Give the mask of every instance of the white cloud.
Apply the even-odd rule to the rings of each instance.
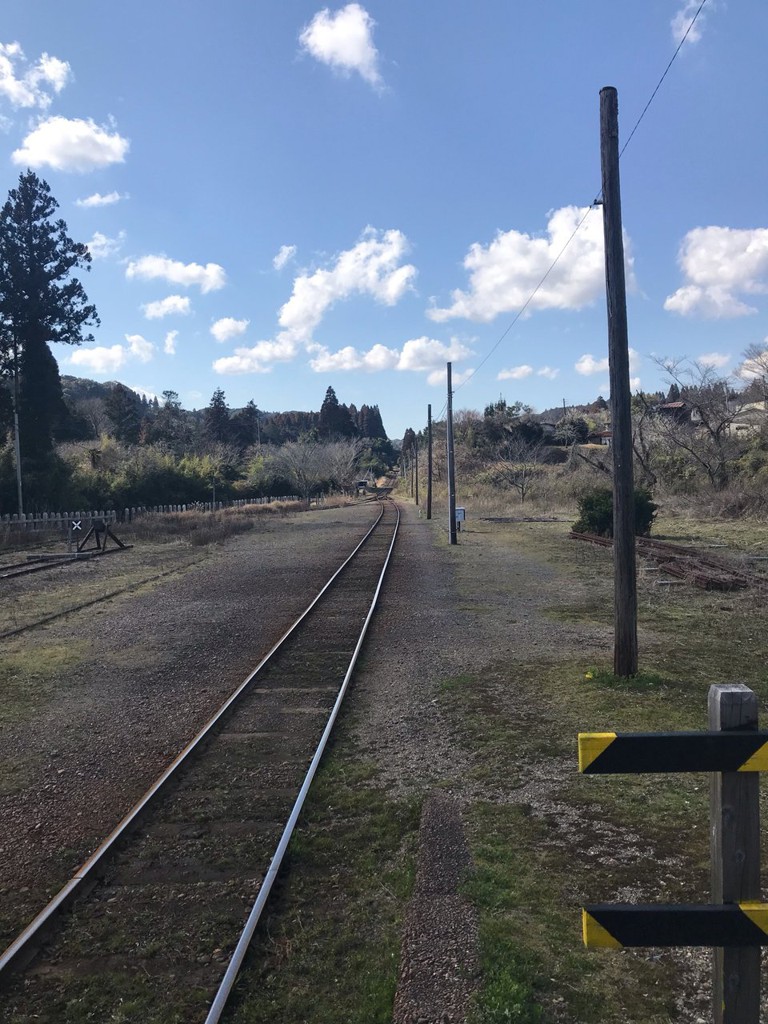
[[[130,384],[126,385],[131,390],[143,397],[146,397],[148,401],[153,401],[159,397],[155,392],[137,385]]]
[[[129,148],[129,141],[106,127],[97,125],[93,120],[72,119],[56,116],[43,121],[24,138],[21,149],[13,151],[12,159],[15,164],[35,168],[47,166],[59,171],[87,172],[124,161]]]
[[[372,38],[375,22],[359,3],[351,3],[333,14],[327,7],[318,12],[309,24],[302,31],[299,38],[302,48],[317,60],[347,75],[355,71],[374,87],[379,88],[383,85],[378,66],[379,55]]]
[[[708,318],[736,317],[757,312],[756,308],[741,301],[739,295],[756,295],[768,293],[768,228],[736,229],[715,226],[692,229],[681,244],[678,260],[688,282],[665,300],[664,309],[686,316],[699,315]]]
[[[674,41],[677,45],[682,41],[688,28],[700,5],[700,0],[685,0],[683,6],[677,11],[670,24]],[[698,43],[702,37],[702,32],[705,16],[702,12],[697,19],[687,36],[686,43]],[[710,10],[714,9],[714,3],[710,2]]]
[[[89,370],[97,374],[106,375],[114,373],[124,365],[127,353],[124,346],[117,344],[110,347],[98,346],[92,348],[75,350],[69,357],[68,362],[72,365]]]
[[[377,344],[366,351],[361,351],[349,345],[333,353],[323,346],[315,346],[316,356],[309,361],[312,369],[319,373],[360,370],[368,372],[391,370],[431,373],[449,361],[458,361],[472,354],[471,350],[454,338],[449,345],[431,338],[422,337],[406,341],[400,350]]]
[[[273,265],[276,270],[281,270],[295,255],[298,248],[294,245],[283,245],[273,259]]]
[[[244,334],[250,322],[248,319],[239,320],[229,317],[218,319],[211,327],[210,332],[217,342],[221,343]]]
[[[58,94],[71,79],[71,69],[68,63],[44,53],[35,64],[22,71],[20,65],[27,63],[19,43],[15,42],[8,44],[0,44],[0,96],[6,98],[14,108],[33,108],[46,109],[52,101],[52,93]]]
[[[536,371],[536,374],[550,380],[555,380],[559,376],[560,370],[556,368],[553,368],[546,366]]]
[[[577,361],[574,366],[577,373],[587,376],[608,371],[609,367],[609,360],[607,356],[603,359],[597,360],[590,354],[583,354]]]
[[[409,264],[401,265],[400,261],[408,250],[408,243],[404,234],[396,229],[381,232],[369,227],[354,247],[339,254],[331,270],[319,269],[310,275],[302,274],[294,280],[292,295],[279,311],[279,324],[301,341],[309,341],[315,328],[335,302],[349,297],[354,294],[367,294],[387,305],[394,305],[411,287],[417,269]]]
[[[97,346],[90,348],[77,349],[68,358],[68,363],[101,375],[109,375],[124,367],[130,360],[137,360],[143,363],[151,361],[155,352],[155,346],[140,335],[125,335],[126,345],[116,344],[109,347],[103,346]]]
[[[176,355],[176,339],[179,333],[176,329],[171,331],[167,332],[164,341],[164,346],[163,350],[166,355]]]
[[[121,231],[116,238],[111,238],[100,232],[95,232],[92,239],[86,244],[93,259],[104,259],[115,255],[119,252],[123,245],[126,237],[125,232]]]
[[[170,315],[188,315],[190,311],[190,298],[175,295],[170,295],[163,299],[154,301],[140,306],[146,318],[147,319],[160,319]]]
[[[298,351],[298,342],[289,332],[280,332],[275,340],[263,340],[258,342],[251,348],[237,348],[234,355],[216,359],[212,365],[215,372],[228,375],[251,373],[270,373],[273,362],[288,362],[295,358]]]
[[[591,354],[583,354],[574,365],[576,372],[582,375],[588,376],[609,371],[609,358],[597,359]],[[641,358],[638,352],[630,347],[628,351],[629,357],[629,366],[630,372],[637,370],[641,363]]]
[[[124,335],[128,344],[128,350],[129,354],[144,363],[151,361],[155,351],[155,346],[140,335]]]
[[[515,230],[499,231],[487,248],[479,243],[472,244],[463,262],[470,276],[469,290],[456,289],[452,293],[452,303],[449,307],[428,309],[428,317],[440,322],[457,317],[488,322],[500,314],[519,310],[524,306],[560,253],[562,255],[528,305],[527,311],[550,309],[579,309],[597,299],[605,291],[603,229],[600,216],[588,216],[569,244],[577,225],[587,212],[586,208],[568,206],[550,213],[545,237],[535,237]],[[624,235],[628,285],[633,286],[632,260],[629,239]]]
[[[445,387],[447,383],[446,368],[433,370],[428,376],[427,381],[428,385],[434,387]],[[463,371],[457,372],[452,367],[452,388],[456,388],[468,380],[475,372],[473,368],[468,368]]]
[[[641,390],[641,381],[640,377],[631,377],[630,380],[630,390],[633,392],[637,392]]]
[[[523,364],[509,369],[504,369],[499,372],[497,376],[497,380],[504,380],[511,379],[518,380],[523,379],[529,376],[534,372],[533,367],[527,364]]]
[[[731,357],[730,354],[725,354],[716,352],[712,352],[701,355],[695,361],[704,366],[714,368],[721,368],[729,362]]]
[[[137,278],[144,280],[163,279],[169,283],[186,287],[197,285],[203,294],[223,288],[226,282],[226,273],[220,265],[209,263],[203,266],[196,263],[184,264],[161,255],[148,255],[137,260],[131,261],[126,268],[126,278],[131,279]]]
[[[85,198],[76,200],[75,205],[84,208],[93,208],[106,206],[114,204],[124,199],[129,198],[127,194],[123,195],[116,191],[105,194],[95,193]]]

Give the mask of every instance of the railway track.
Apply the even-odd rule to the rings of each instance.
[[[221,1018],[343,699],[377,599],[395,539],[399,517],[396,506],[386,499],[370,532],[307,609],[82,868],[0,958],[0,1021],[21,1024],[32,1021],[109,1020],[147,1024],[213,1024]]]

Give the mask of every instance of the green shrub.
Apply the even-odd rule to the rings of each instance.
[[[613,537],[613,496],[611,488],[595,488],[578,499],[579,519],[573,525],[573,531],[596,534],[600,536]],[[645,536],[649,535],[656,514],[657,506],[651,499],[651,495],[647,490],[637,488],[634,493],[635,505],[635,535]]]

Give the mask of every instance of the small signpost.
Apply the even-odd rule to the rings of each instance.
[[[461,527],[461,523],[466,521],[466,515],[465,508],[456,506],[455,511],[455,516],[456,528],[460,533]]]
[[[768,905],[760,902],[760,854],[758,772],[768,770],[768,732],[758,732],[757,695],[741,684],[711,686],[709,694],[709,733],[638,734],[588,733],[579,735],[579,770],[586,774],[635,774],[657,772],[712,772],[710,809],[711,817],[712,903],[701,905],[654,905],[600,904],[587,906],[582,912],[583,939],[587,946],[614,948],[645,946],[708,946],[714,948],[714,1024],[758,1024],[760,1005],[760,947],[768,944]]]

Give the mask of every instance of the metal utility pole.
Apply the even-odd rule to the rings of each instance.
[[[636,674],[638,665],[636,571],[632,437],[627,318],[619,170],[617,90],[611,86],[600,91],[600,128],[603,213],[609,346],[610,399],[613,467],[614,571],[614,674],[624,677]]]
[[[452,364],[448,361],[447,366],[447,417],[446,426],[448,483],[449,495],[449,545],[457,545],[456,514],[456,499],[453,428],[452,411]]]
[[[428,404],[428,454],[427,477],[427,499],[426,518],[431,521],[432,515],[432,459],[433,455],[432,450],[432,409],[431,404]]]

